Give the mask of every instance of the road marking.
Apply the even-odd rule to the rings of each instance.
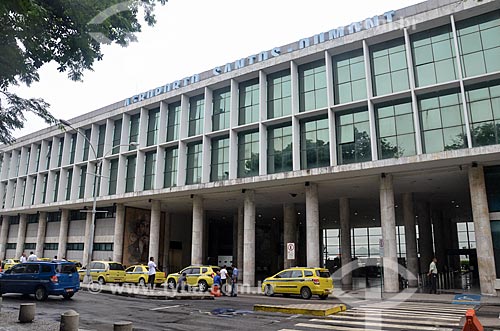
[[[181,305],[174,305],[172,306],[168,306],[160,307],[149,309],[149,310],[153,311],[167,309],[181,307]]]

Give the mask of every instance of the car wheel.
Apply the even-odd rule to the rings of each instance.
[[[304,299],[310,299],[312,296],[312,292],[311,292],[310,288],[307,287],[303,287],[300,292],[301,297]]]
[[[323,294],[325,295],[319,295],[319,298],[322,300],[324,300],[328,298],[328,294]]]
[[[64,293],[63,296],[63,298],[67,300],[71,299],[74,295],[74,293]]]
[[[167,287],[170,289],[175,289],[176,285],[176,281],[173,279],[169,279],[167,282]]]
[[[104,276],[103,278],[102,276],[98,278],[98,283],[102,285],[106,284],[106,282],[104,278]]]
[[[204,280],[200,280],[198,284],[198,287],[200,292],[204,292],[208,290],[208,285],[206,281]]]
[[[146,282],[144,278],[140,278],[139,281],[139,286],[145,286],[146,284]]]
[[[266,296],[270,296],[269,297],[274,295],[274,290],[272,286],[273,285],[267,285],[264,292]]]
[[[35,299],[38,301],[43,301],[47,299],[48,295],[47,291],[44,286],[40,286],[35,289]]]

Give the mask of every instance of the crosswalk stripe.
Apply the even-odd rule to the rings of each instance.
[[[443,321],[429,320],[405,319],[405,322],[418,325],[439,326],[447,326],[452,327],[459,326],[459,322]],[[364,321],[369,321],[389,323],[401,323],[401,318],[398,319],[390,318],[384,315],[377,316],[379,317],[373,316],[367,316],[360,318]],[[334,315],[323,321],[328,323],[332,323],[332,321],[347,320],[360,320],[359,316],[342,316]],[[310,320],[317,322],[322,320]]]
[[[363,308],[370,308],[374,307],[379,308],[415,308],[422,309],[422,307],[425,307],[426,309],[444,311],[449,311],[453,312],[458,311],[465,311],[474,307],[469,306],[463,306],[451,307],[447,306],[427,305],[429,304],[421,305],[413,305],[409,304],[403,305],[383,305],[378,304],[374,305],[363,305],[358,307]]]
[[[305,327],[317,329],[324,329],[342,331],[366,331],[369,326],[377,328],[380,331],[382,327],[386,327],[381,330],[387,330],[387,327],[392,328],[408,330],[419,331],[453,331],[453,328],[448,328],[421,326],[394,324],[389,326],[378,323],[373,323],[353,322],[347,321],[342,323],[344,325],[344,324],[356,326],[363,326],[363,328],[350,328],[343,326],[333,325],[314,324],[306,323],[299,323],[295,325],[298,327]]]
[[[415,312],[417,313],[422,312],[426,312],[427,314],[434,315],[447,315],[451,316],[464,315],[466,311],[467,310],[451,311],[441,311],[428,309],[427,307],[423,306],[423,307],[416,308],[418,307],[413,308],[395,307],[388,309],[390,308],[379,308],[375,307],[365,308],[354,308],[352,309],[359,310],[370,310],[374,311],[379,310],[377,311],[390,310],[400,311],[411,312]]]
[[[453,313],[443,313],[424,310],[423,311],[421,307],[419,310],[413,309],[412,310],[400,308],[387,309],[369,308],[359,309],[361,308],[353,308],[354,311],[360,311],[381,312],[403,312],[408,314],[423,315],[428,315],[426,316],[432,315],[451,317],[457,317],[462,316],[466,313],[465,312]]]
[[[340,316],[344,315],[359,316],[364,316],[368,315],[379,316],[383,314],[384,316],[399,317],[406,317],[409,315],[404,312],[388,312],[378,311],[380,312],[374,311],[347,311],[337,314]],[[437,316],[431,318],[435,319],[442,320],[456,321],[458,317],[445,317]],[[423,314],[416,314],[412,316],[415,317],[425,317],[420,315],[425,315],[425,313],[421,313]],[[429,316],[424,316],[427,317]]]

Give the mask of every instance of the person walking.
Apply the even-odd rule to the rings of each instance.
[[[27,260],[29,262],[33,262],[37,261],[38,258],[37,257],[34,253],[35,252],[31,251],[29,256]]]
[[[183,272],[181,276],[179,277],[177,287],[177,292],[180,293],[183,289],[187,290],[187,279],[186,272]]]
[[[232,274],[231,278],[232,282],[231,289],[231,295],[232,297],[236,297],[237,295],[237,283],[239,272],[238,268],[233,263],[232,268]]]
[[[148,282],[150,289],[153,289],[154,287],[155,278],[156,274],[156,270],[157,266],[154,261],[154,257],[150,257],[150,261],[148,263]]]
[[[23,252],[20,258],[19,257],[20,263],[26,263],[27,261],[26,253]]]
[[[437,258],[434,257],[431,263],[430,263],[428,275],[430,277],[431,287],[430,294],[435,293],[433,294],[437,294],[437,277],[438,273],[437,264]]]
[[[228,276],[228,272],[226,268],[226,266],[225,264],[221,270],[220,269],[221,287],[222,293],[224,296],[228,294],[227,293],[226,287]]]

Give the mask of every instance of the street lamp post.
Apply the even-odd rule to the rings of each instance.
[[[84,134],[79,130],[75,128],[66,120],[60,119],[60,123],[74,130],[79,134],[86,140],[93,152],[96,163],[94,174],[93,193],[92,212],[91,210],[92,216],[88,240],[87,259],[86,274],[83,281],[85,283],[92,283],[92,278],[90,272],[90,263],[92,259],[93,248],[93,244],[95,228],[96,213],[99,212],[96,210],[97,194],[97,177],[101,178],[100,171],[102,164],[103,159],[110,153],[112,152],[115,147],[124,146],[136,146],[139,144],[136,142],[125,144],[121,144],[111,147],[111,149],[100,158],[98,158],[95,148],[92,143],[85,134]]]

